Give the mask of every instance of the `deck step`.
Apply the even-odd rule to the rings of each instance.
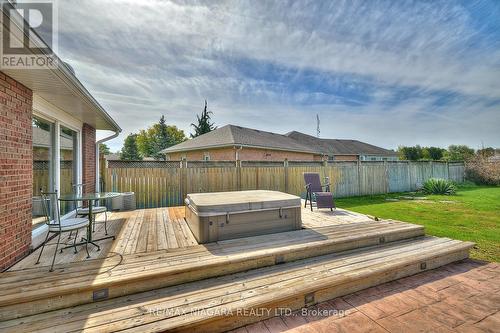
[[[466,258],[473,243],[452,240],[447,238],[422,237],[309,258],[287,263],[169,287],[84,305],[42,313],[27,317],[0,322],[0,330],[7,332],[34,331],[61,332],[77,331],[94,332],[108,332],[122,330],[142,332],[174,331],[199,332],[224,331],[265,319],[276,314],[275,309],[284,308],[297,309],[383,283],[431,269]]]
[[[323,227],[224,241],[181,249],[169,250],[122,256],[117,254],[104,259],[55,266],[55,272],[49,273],[46,266],[2,273],[0,279],[0,320],[6,320],[68,307],[132,294],[185,283],[294,261],[317,256],[423,236],[425,231],[422,226],[395,221],[382,221]]]

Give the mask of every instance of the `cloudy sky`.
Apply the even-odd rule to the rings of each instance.
[[[233,124],[281,133],[296,130],[316,135],[316,113],[321,118],[321,137],[358,139],[388,148],[413,144],[445,146],[452,144],[467,144],[477,149],[482,145],[500,147],[500,1],[495,1],[302,1],[298,2],[276,1],[143,1],[59,0],[59,55],[73,66],[80,80],[124,129],[123,135],[109,143],[113,150],[120,149],[125,135],[148,126],[165,114],[168,123],[190,132],[190,124],[207,99],[217,125]]]

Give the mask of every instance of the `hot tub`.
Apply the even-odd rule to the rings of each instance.
[[[229,239],[281,232],[301,229],[301,203],[299,197],[282,192],[261,190],[243,191],[187,194],[185,212],[187,223],[193,234],[199,243],[206,243]]]

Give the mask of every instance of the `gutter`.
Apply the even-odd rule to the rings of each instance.
[[[121,128],[118,127],[118,130],[114,132],[114,134],[99,140],[95,142],[96,156],[96,182],[95,186],[96,192],[100,192],[100,181],[99,177],[100,173],[99,156],[100,156],[99,147],[100,144],[113,139],[117,137],[121,132]]]
[[[87,105],[102,115],[111,127],[114,127],[114,132],[118,131],[118,135],[121,132],[121,128],[116,122],[104,109],[83,85],[79,80],[74,73],[70,71],[63,60],[50,48],[51,54],[44,52],[46,56],[53,55],[57,60],[57,68],[56,70],[48,68],[50,70],[65,83],[68,89],[73,91],[75,94],[80,96]],[[18,29],[22,32],[23,36],[28,37],[28,39],[37,45],[48,48],[48,46],[38,33],[33,29],[29,25],[23,17],[19,15],[18,19],[22,20],[29,30],[27,31],[16,22],[11,20],[10,22],[15,24]],[[16,6],[10,2],[0,1],[6,10],[16,10]],[[34,34],[38,40],[33,40],[30,35]],[[62,74],[63,75],[59,75],[58,71]],[[0,12],[3,16],[3,11]],[[66,84],[70,82],[70,85]]]
[[[83,85],[73,73],[69,71],[62,60],[56,55],[59,61],[59,65],[58,68],[65,78],[61,78],[64,82],[64,79],[68,80],[78,90],[74,93],[78,93],[84,100],[88,104],[101,114],[108,122],[108,123],[114,127],[115,134],[118,133],[117,136],[122,130],[116,122],[104,109]],[[60,77],[56,71],[55,75]],[[69,89],[73,88],[68,86]],[[105,142],[110,139],[104,140]]]

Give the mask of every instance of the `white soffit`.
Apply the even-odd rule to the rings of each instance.
[[[57,68],[35,69],[1,69],[2,72],[29,88],[35,93],[47,101],[85,123],[90,125],[99,130],[109,130],[115,132],[121,132],[121,128],[107,113],[86,89],[76,77],[59,58]],[[21,36],[21,29],[13,35]],[[4,25],[2,29],[11,29]]]

